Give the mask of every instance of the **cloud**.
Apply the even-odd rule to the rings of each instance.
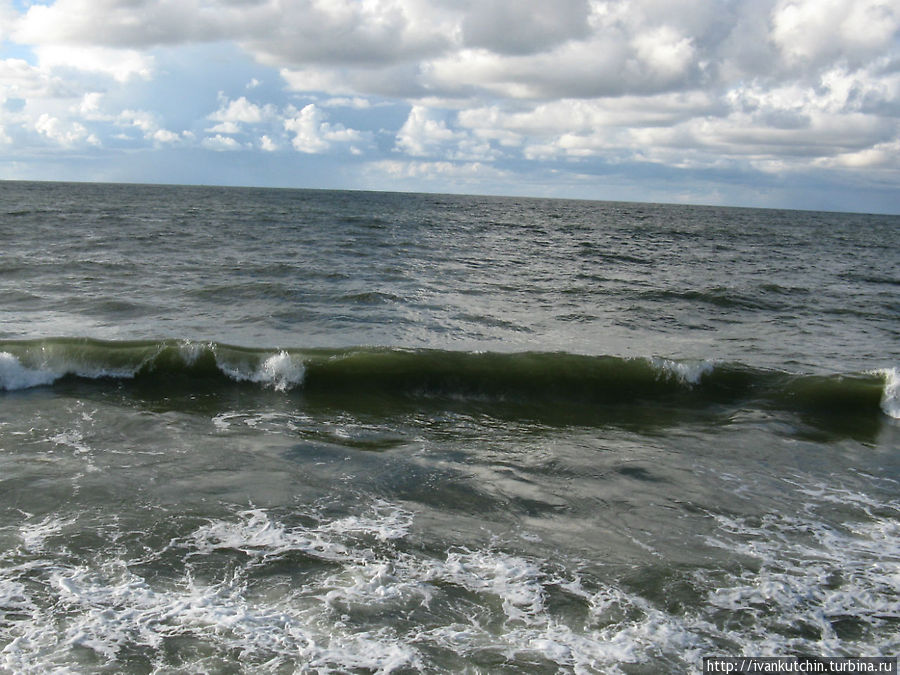
[[[42,68],[47,70],[62,69],[74,69],[84,71],[103,73],[122,83],[126,82],[133,78],[151,79],[153,71],[153,58],[132,49],[115,49],[104,47],[96,47],[57,45],[41,45],[34,48]]]
[[[13,98],[34,99],[61,98],[72,97],[76,95],[76,90],[69,85],[58,75],[36,67],[21,59],[12,58],[0,61],[0,95],[7,99]]]
[[[285,131],[293,133],[292,145],[297,151],[309,154],[316,154],[324,152],[330,149],[334,143],[346,143],[361,142],[365,140],[365,136],[360,131],[346,128],[342,125],[333,125],[325,121],[325,115],[316,105],[310,104],[298,111],[294,110],[283,122]]]
[[[565,42],[586,37],[590,33],[589,18],[591,12],[588,0],[555,0],[552,4],[542,0],[523,0],[513,3],[502,0],[480,0],[471,4],[461,21],[462,41],[467,47],[483,48],[499,54],[525,54],[545,51]]]
[[[819,65],[837,60],[844,60],[857,65],[867,59],[886,52],[896,35],[900,18],[900,6],[886,0],[780,0],[772,12],[772,38],[790,65]]]
[[[76,122],[67,122],[51,116],[45,113],[38,118],[34,125],[35,130],[50,140],[64,147],[70,147],[86,143],[92,145],[99,145],[99,139],[94,135],[89,133],[84,126]]]
[[[140,130],[144,138],[158,144],[172,144],[181,141],[184,137],[168,129],[162,128],[156,115],[150,112],[141,110],[123,110],[115,118],[115,124],[120,127],[133,127]],[[98,99],[89,96],[88,104],[92,109],[96,109],[95,105]]]
[[[881,169],[900,170],[900,141],[895,140],[888,142],[880,143],[856,152],[843,153],[834,157],[824,158],[817,161],[817,165],[829,168],[836,167],[858,169]]]
[[[278,151],[279,147],[268,135],[264,135],[259,138],[260,148],[267,152],[273,152]]]
[[[246,97],[242,96],[236,100],[224,101],[222,107],[210,116],[210,119],[222,122],[243,123],[247,123],[252,124],[261,122],[268,112],[258,105],[250,102]]]
[[[567,175],[592,176],[590,169],[641,166],[686,171],[727,169],[747,176],[791,172],[877,174],[880,186],[899,168],[891,156],[900,143],[900,8],[895,0],[559,0],[296,0],[59,0],[14,4],[0,0],[0,81],[0,132],[6,157],[32,144],[84,151],[94,145],[156,149],[175,144],[197,152],[245,149],[273,161],[287,161],[295,150],[312,162],[331,155],[358,166],[378,167],[397,180],[425,182],[453,175],[458,182],[477,171],[498,183],[533,174],[527,167],[565,167]]]
[[[227,39],[238,21],[247,22],[256,3],[250,3],[242,7],[229,6],[228,2],[204,2],[197,0],[58,0],[53,3],[32,5],[18,23],[13,35],[17,41],[30,44],[74,45],[141,49],[158,45],[222,39]]]
[[[242,125],[256,125],[274,117],[276,113],[275,107],[271,105],[261,106],[251,102],[244,95],[235,100],[229,100],[220,93],[220,108],[207,117],[211,120],[219,123],[207,129],[208,132],[223,134],[236,134],[242,132]]]
[[[244,146],[233,138],[219,134],[214,136],[204,138],[202,142],[202,146],[207,149],[215,151],[235,151],[244,149]]]
[[[362,110],[371,108],[372,104],[368,99],[360,97],[334,97],[322,102],[322,107],[348,107]]]
[[[352,0],[333,0],[329,2],[284,3],[278,7],[265,31],[246,40],[245,45],[264,62],[279,65],[333,64],[357,66],[369,69],[403,61],[417,60],[440,52],[449,45],[447,34],[442,28],[440,5],[407,0],[360,2]]]
[[[437,147],[443,144],[457,140],[461,137],[460,133],[449,130],[444,121],[436,118],[433,113],[423,106],[413,106],[406,121],[397,134],[397,148],[413,156],[425,156],[434,153]]]
[[[450,179],[468,184],[473,184],[486,179],[495,180],[508,177],[508,173],[486,164],[475,162],[419,161],[384,160],[369,164],[367,168],[368,172],[373,175],[387,175],[397,179],[411,179],[431,181],[444,181]]]
[[[0,0],[0,43],[2,43],[10,37],[11,28],[15,25],[17,15],[15,11],[8,0]]]

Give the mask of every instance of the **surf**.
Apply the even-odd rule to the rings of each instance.
[[[758,407],[844,415],[882,415],[900,419],[897,368],[884,368],[845,374],[810,374],[758,368],[744,364],[656,357],[626,357],[555,352],[516,352],[512,353],[367,347],[341,349],[255,348],[192,340],[128,341],[104,341],[84,338],[56,338],[19,341],[0,341],[0,389],[10,392],[78,380],[170,387],[174,393],[197,389],[254,386],[283,393],[335,399],[370,396],[387,400],[503,403],[540,406],[627,406],[655,404],[690,408],[750,404]]]

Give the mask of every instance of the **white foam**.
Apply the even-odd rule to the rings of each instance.
[[[212,418],[212,422],[217,432],[227,432],[231,427],[231,420],[242,418],[242,413],[236,412],[227,412],[225,413],[220,413]]]
[[[287,528],[272,519],[263,509],[253,509],[239,513],[240,522],[215,521],[196,530],[191,538],[196,550],[202,554],[218,549],[229,549],[238,550],[255,557],[274,556],[291,551],[300,551],[308,555],[327,560],[340,560],[349,558],[350,553],[346,547],[314,529],[304,528]]]
[[[880,369],[871,373],[880,376],[884,379],[884,384],[883,393],[881,401],[881,407],[885,414],[895,419],[900,419],[900,371],[897,367]]]
[[[318,529],[323,532],[332,532],[337,534],[366,535],[373,536],[382,541],[394,540],[404,538],[409,532],[413,519],[412,514],[400,508],[378,499],[371,507],[371,515],[359,516],[355,515],[345,517],[324,525]]]
[[[340,615],[350,611],[357,615],[373,612],[383,612],[387,607],[393,613],[401,613],[421,605],[429,605],[434,595],[431,585],[423,582],[416,574],[410,574],[407,566],[402,564],[398,565],[391,561],[370,561],[362,564],[358,561],[346,567],[338,573],[327,578],[322,585],[330,589],[322,596],[327,606]]]
[[[32,553],[40,552],[44,550],[44,544],[47,539],[53,536],[57,536],[64,529],[70,526],[75,522],[74,518],[63,519],[53,516],[47,516],[38,523],[34,524],[23,524],[19,529],[19,535],[22,540],[26,550]]]
[[[214,349],[214,345],[210,343],[195,342],[188,340],[183,340],[178,343],[178,353],[187,366],[191,366],[195,364],[198,358],[208,349]]]
[[[330,672],[334,670],[341,672],[360,670],[372,671],[377,674],[391,673],[400,668],[408,668],[423,672],[423,665],[417,651],[409,645],[400,642],[386,630],[375,632],[366,632],[352,636],[330,637],[328,647],[322,647],[312,642],[307,648],[299,651],[302,660],[312,672]]]
[[[665,377],[673,377],[681,383],[687,385],[695,385],[699,384],[702,378],[714,370],[715,366],[713,362],[704,360],[692,361],[677,361],[654,356],[650,361],[651,365]]]
[[[220,370],[228,376],[237,381],[247,381],[264,384],[278,391],[286,391],[294,388],[302,384],[305,373],[305,368],[302,362],[283,350],[268,357],[253,371],[247,371],[221,360],[217,356],[217,364]]]
[[[785,653],[804,649],[803,641],[773,629],[780,625],[808,626],[820,636],[815,642],[816,652],[824,656],[838,656],[846,646],[835,630],[832,620],[844,618],[877,627],[885,617],[900,617],[900,526],[895,517],[883,515],[885,511],[900,512],[897,502],[878,503],[868,495],[859,495],[845,489],[819,485],[812,489],[799,489],[810,498],[806,514],[795,516],[769,514],[759,519],[734,518],[715,516],[722,536],[709,538],[708,543],[756,559],[760,569],[732,578],[709,592],[708,604],[735,613],[745,612],[756,617],[752,631],[763,646],[760,652]],[[856,504],[870,519],[859,522],[848,521],[839,529],[815,517],[815,503]],[[897,646],[885,640],[880,647],[885,651],[893,651]]]
[[[42,354],[40,366],[30,367],[23,365],[17,357],[8,352],[0,352],[0,389],[9,391],[29,388],[51,384],[68,374],[89,379],[98,379],[106,377],[122,379],[123,378],[133,378],[143,364],[139,364],[133,367],[113,368],[101,367],[95,364],[91,365],[49,354]]]
[[[411,512],[380,500],[354,514],[328,520],[315,511],[291,526],[266,509],[248,509],[210,522],[167,546],[166,558],[182,550],[184,563],[175,577],[142,577],[138,571],[164,554],[150,552],[140,561],[123,561],[113,531],[109,547],[80,564],[43,543],[68,523],[49,517],[36,524],[28,550],[35,559],[28,569],[0,564],[0,618],[8,605],[13,613],[0,628],[0,670],[64,672],[74,646],[93,651],[102,669],[124,670],[123,654],[146,649],[155,672],[167,672],[174,667],[162,645],[168,640],[193,642],[208,656],[180,664],[185,670],[204,670],[239,656],[244,668],[269,672],[428,671],[452,669],[430,661],[429,654],[510,664],[510,668],[576,672],[621,672],[622,664],[661,663],[669,670],[689,670],[723,645],[752,645],[755,654],[810,652],[833,655],[842,650],[895,652],[894,637],[841,644],[830,625],[833,617],[852,617],[877,627],[882,618],[896,616],[900,582],[897,519],[883,516],[887,505],[861,498],[851,503],[871,509],[873,517],[836,531],[809,514],[791,518],[772,515],[761,519],[717,516],[717,545],[758,559],[758,565],[699,569],[687,581],[709,595],[685,612],[672,611],[611,579],[582,579],[569,561],[551,561],[491,548],[430,553],[406,542],[414,524]],[[263,567],[292,550],[328,561],[314,571],[290,564],[299,577],[286,582],[282,564],[272,576]],[[810,501],[823,505],[822,495],[838,498],[847,491],[811,485]],[[801,637],[785,626],[814,625],[822,638]],[[213,553],[229,561],[218,574],[202,558]],[[190,571],[205,566],[212,579],[195,580]],[[0,554],[0,563],[19,559],[23,551]],[[844,576],[839,584],[829,580],[834,573]],[[751,622],[721,618],[752,616]],[[559,608],[579,607],[573,614]]]
[[[51,384],[66,373],[47,369],[34,369],[23,366],[15,356],[8,352],[0,352],[0,389],[10,391],[24,389]]]
[[[65,431],[55,435],[49,439],[53,443],[73,448],[76,452],[81,454],[91,452],[91,447],[84,442],[83,434],[77,429]]]
[[[433,567],[430,574],[446,582],[458,585],[477,593],[487,593],[497,597],[508,620],[530,624],[537,621],[544,610],[545,596],[542,581],[544,575],[540,568],[532,562],[522,558],[491,551],[450,552],[446,559]]]

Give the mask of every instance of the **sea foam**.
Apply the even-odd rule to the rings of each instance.
[[[696,361],[676,361],[659,357],[655,357],[650,360],[651,365],[664,376],[673,378],[682,384],[689,385],[695,385],[699,384],[702,378],[713,371],[716,365],[713,362],[704,360]]]
[[[0,389],[10,391],[51,384],[64,374],[45,369],[34,369],[23,366],[16,357],[8,352],[0,352]]]
[[[255,370],[248,371],[217,358],[217,366],[225,375],[237,381],[247,381],[262,384],[281,392],[287,391],[302,384],[305,374],[305,366],[283,350],[262,361]]]
[[[895,419],[900,419],[900,372],[897,367],[875,370],[872,374],[881,376],[884,380],[884,387],[881,402],[881,407],[885,414]]]

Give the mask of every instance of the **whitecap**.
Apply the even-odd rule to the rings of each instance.
[[[282,392],[287,391],[302,384],[305,374],[304,364],[283,350],[268,357],[253,371],[248,371],[217,358],[217,365],[224,374],[237,381],[248,381],[262,384]]]
[[[651,365],[663,376],[669,378],[674,378],[679,382],[686,385],[695,385],[699,384],[702,378],[713,371],[715,366],[713,362],[704,360],[690,361],[679,361],[657,357],[653,357],[650,361]]]
[[[51,384],[61,377],[65,373],[47,369],[34,369],[23,366],[15,356],[8,352],[0,352],[0,389],[11,391]]]
[[[885,414],[895,419],[900,419],[900,372],[897,367],[872,370],[872,374],[881,376],[884,380],[884,385],[881,403],[881,407]]]
[[[267,512],[261,509],[251,509],[239,513],[240,522],[218,520],[201,527],[192,534],[191,541],[198,553],[205,554],[218,549],[229,549],[241,551],[251,556],[260,557],[279,555],[291,551],[300,551],[310,556],[326,560],[345,560],[349,554],[348,549],[340,543],[314,529],[298,528],[289,529],[271,518]]]

